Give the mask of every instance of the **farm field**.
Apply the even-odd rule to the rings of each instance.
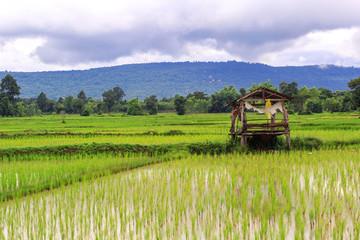
[[[359,203],[360,187],[360,120],[358,114],[325,113],[305,116],[290,115],[290,126],[293,151],[250,150],[242,149],[229,143],[228,131],[230,127],[229,114],[191,114],[183,116],[172,114],[160,114],[156,116],[143,116],[109,115],[87,117],[67,116],[64,124],[60,115],[26,118],[1,118],[0,123],[0,217],[0,239],[236,239],[358,239],[360,235]],[[254,113],[250,118],[259,118]]]

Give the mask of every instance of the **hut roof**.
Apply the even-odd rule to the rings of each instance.
[[[280,100],[289,101],[295,98],[292,97],[279,92],[266,88],[259,88],[231,102],[226,105],[228,106],[235,105],[240,102],[246,99],[255,99],[258,101],[265,101],[268,99]]]

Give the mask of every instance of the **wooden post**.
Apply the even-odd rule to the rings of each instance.
[[[291,145],[290,144],[290,131],[289,127],[288,114],[287,110],[284,105],[284,101],[282,101],[283,117],[283,121],[288,124],[286,125],[285,130],[286,144],[287,150],[290,150]]]
[[[234,105],[233,107],[232,114],[230,118],[231,118],[231,125],[230,132],[231,134],[235,133],[236,129],[235,128],[236,116],[237,118],[236,114],[234,117],[234,111],[236,111],[236,107]]]
[[[241,138],[240,143],[242,147],[245,146],[246,139],[244,138],[246,138],[244,134],[246,130],[245,131],[244,120],[244,104],[242,100],[240,103],[240,112],[241,128]]]
[[[247,130],[247,119],[245,111],[243,113],[243,120],[244,126],[242,132],[243,130],[246,134]],[[247,137],[248,136],[244,135],[244,144],[247,145]]]

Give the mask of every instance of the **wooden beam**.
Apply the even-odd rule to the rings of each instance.
[[[250,101],[265,101],[263,99],[259,99],[255,98],[256,99],[251,98],[253,99],[244,99],[243,101],[249,102]],[[271,99],[269,100],[276,102],[274,101],[279,101],[279,102],[283,101],[283,102],[287,100],[285,99]]]
[[[267,123],[263,124],[246,124],[246,128],[250,128],[259,127],[263,128],[278,127],[288,127],[289,124],[287,123]]]

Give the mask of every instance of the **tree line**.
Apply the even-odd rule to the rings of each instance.
[[[223,89],[208,96],[206,93],[198,91],[190,93],[186,96],[181,96],[177,94],[175,96],[158,100],[156,95],[151,95],[140,102],[136,97],[128,101],[125,98],[126,94],[121,87],[115,87],[102,93],[102,99],[95,99],[88,97],[84,91],[80,91],[76,97],[71,95],[65,97],[61,97],[57,100],[49,99],[44,92],[40,93],[37,98],[20,98],[20,87],[11,75],[7,74],[1,81],[0,98],[0,116],[13,116],[20,117],[47,114],[79,114],[82,116],[89,116],[92,114],[115,113],[126,113],[129,115],[141,115],[146,114],[155,115],[159,112],[175,112],[180,115],[188,113],[217,113],[230,112],[231,108],[227,107],[226,104],[260,87],[264,87],[281,92],[295,98],[289,104],[289,113],[308,114],[326,112],[345,112],[354,111],[360,108],[360,77],[352,80],[347,83],[350,90],[334,92],[325,88],[308,88],[305,86],[299,88],[296,82],[289,83],[283,80],[278,86],[273,86],[269,80],[258,84],[253,84],[249,89],[241,88],[238,90],[233,86],[224,86]]]

